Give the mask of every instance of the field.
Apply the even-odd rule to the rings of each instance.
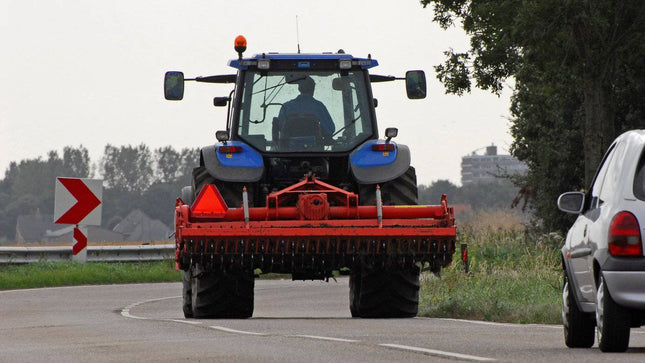
[[[430,317],[443,317],[518,323],[561,323],[560,310],[562,282],[560,251],[563,240],[559,234],[538,234],[530,232],[518,225],[493,229],[491,225],[474,223],[460,228],[459,243],[468,243],[469,249],[470,271],[467,275],[457,254],[452,265],[442,271],[441,279],[429,273],[422,276],[422,287],[420,295],[420,315]]]

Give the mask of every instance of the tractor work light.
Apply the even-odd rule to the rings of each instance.
[[[260,59],[259,61],[258,59],[257,65],[258,69],[263,70],[268,70],[270,67],[270,60],[268,59]]]
[[[351,69],[352,63],[353,62],[349,59],[341,59],[339,62],[339,68],[342,69]]]
[[[227,154],[238,153],[242,152],[242,147],[240,146],[220,146],[218,149],[219,153],[223,154]]]
[[[375,151],[385,152],[386,151],[394,151],[394,144],[388,143],[386,144],[373,144],[372,146],[372,150]]]
[[[234,44],[234,48],[235,50],[238,54],[240,59],[242,59],[242,53],[246,50],[247,46],[247,42],[244,36],[240,35],[235,38]]]

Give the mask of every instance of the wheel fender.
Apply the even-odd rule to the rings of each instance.
[[[579,310],[583,312],[590,313],[595,312],[595,305],[592,303],[581,303],[581,296],[578,288],[576,284],[576,280],[573,278],[572,271],[570,267],[569,260],[566,256],[566,252],[562,251],[562,261],[564,272],[567,276],[567,279],[571,287],[571,291],[573,292],[575,299],[574,299]]]
[[[202,147],[200,155],[200,164],[204,166],[211,176],[218,180],[226,182],[255,182],[261,179],[265,169],[261,155],[249,146],[239,141],[228,141],[226,146],[240,146],[243,152],[232,154],[224,154],[218,155],[218,148],[224,145],[220,143],[210,146]]]
[[[361,184],[373,184],[386,182],[397,178],[406,173],[411,164],[411,157],[409,148],[406,145],[393,143],[395,146],[395,151],[388,153],[377,152],[371,150],[371,145],[377,143],[382,143],[382,140],[368,140],[350,154],[349,163],[350,161],[350,168],[355,179]],[[373,158],[376,154],[380,158]]]
[[[189,185],[190,186],[184,186],[181,190],[181,197],[182,201],[188,205],[192,205],[192,204],[194,200],[194,192],[193,187]]]

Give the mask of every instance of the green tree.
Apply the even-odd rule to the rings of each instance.
[[[639,0],[612,1],[608,0],[422,0],[424,6],[433,5],[435,21],[446,29],[459,21],[470,38],[470,49],[464,52],[446,51],[447,61],[435,68],[448,93],[462,94],[469,91],[473,80],[478,88],[499,93],[509,77],[515,80],[512,111],[514,117],[511,131],[515,140],[511,148],[513,154],[529,164],[530,171],[527,180],[535,197],[536,214],[544,219],[546,227],[564,229],[568,223],[555,209],[555,198],[563,191],[588,187],[603,154],[612,140],[623,130],[644,126],[643,111],[643,59],[645,55],[645,3]]]
[[[101,166],[103,177],[109,188],[122,191],[141,193],[149,187],[153,179],[153,164],[152,155],[149,149],[144,143],[137,146],[125,146],[117,147],[107,144],[104,150],[104,155],[101,161]]]
[[[419,204],[435,205],[439,204],[442,196],[444,193],[446,195],[449,203],[454,204],[456,200],[458,193],[459,188],[447,180],[437,180],[428,186],[424,185],[420,185],[418,190],[419,200]]]

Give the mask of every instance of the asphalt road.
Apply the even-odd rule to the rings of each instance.
[[[499,324],[473,321],[419,318],[411,319],[352,319],[349,314],[347,279],[339,279],[338,283],[259,280],[256,284],[255,312],[253,318],[245,320],[206,320],[184,319],[181,312],[180,283],[92,286],[6,291],[0,291],[0,362],[9,362],[164,361],[190,361],[369,362],[462,360],[469,361],[645,361],[645,329],[633,329],[629,352],[620,354],[601,353],[598,349],[569,349],[564,346],[561,326]]]

